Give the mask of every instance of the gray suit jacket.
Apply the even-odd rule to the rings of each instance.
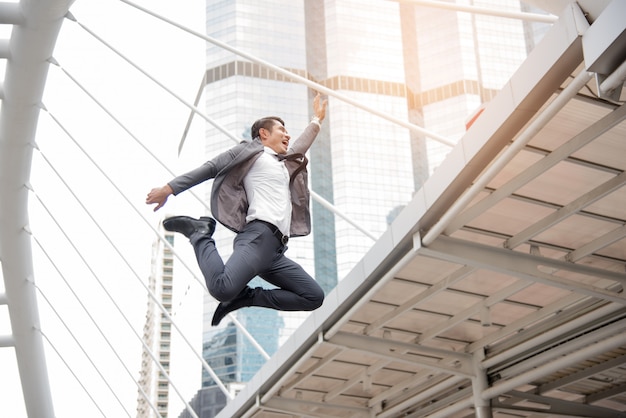
[[[197,168],[175,178],[168,183],[176,195],[204,181],[214,178],[211,196],[211,210],[214,217],[222,224],[235,232],[241,231],[246,223],[246,218],[249,204],[242,181],[250,167],[263,152],[263,145],[258,138],[251,141],[244,141],[219,155]],[[284,161],[292,178],[290,184],[292,207],[292,215],[290,231],[290,236],[301,236],[308,235],[311,230],[310,211],[309,207],[310,195],[308,187],[308,176],[305,161]],[[310,123],[301,135],[296,139],[288,150],[288,154],[298,153],[303,154],[309,149],[320,130],[319,125],[315,123]]]

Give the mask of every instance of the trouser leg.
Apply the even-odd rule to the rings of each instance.
[[[190,237],[200,269],[203,274],[209,293],[219,301],[229,301],[236,297],[251,279],[270,267],[277,251],[277,241],[266,226],[260,223],[249,223],[235,238],[233,244],[233,252],[226,263],[224,263],[215,246],[214,240],[204,235]]]
[[[316,309],[321,306],[324,298],[324,292],[318,284],[300,265],[281,254],[274,261],[270,269],[262,273],[261,278],[280,288],[278,289],[265,290],[255,295],[254,305],[277,309],[285,311],[308,311]]]
[[[251,305],[291,311],[317,309],[321,304],[324,297],[323,291],[312,277],[298,264],[284,256],[285,247],[281,245],[268,227],[262,223],[254,222],[247,225],[235,238],[233,252],[225,265],[216,249],[214,240],[204,235],[198,237],[192,236],[191,239],[201,271],[204,276],[210,294],[220,301],[229,301],[236,297],[252,278],[258,275],[279,288],[268,290],[259,288],[255,292]]]

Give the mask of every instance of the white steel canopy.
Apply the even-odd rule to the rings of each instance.
[[[619,16],[624,3],[612,2],[591,26],[576,3],[568,7],[543,40],[393,224],[325,302],[223,411],[219,417],[423,417],[558,416],[626,417],[626,301],[624,294],[626,257],[626,111],[623,100],[624,25],[606,17]],[[588,73],[590,63],[584,60],[591,52],[600,60],[615,60],[617,93],[609,97],[597,90],[612,75]],[[602,43],[592,33],[615,33],[618,49],[589,50]]]

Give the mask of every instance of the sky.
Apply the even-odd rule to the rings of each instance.
[[[136,399],[142,346],[135,336],[142,333],[148,297],[145,285],[150,272],[151,248],[159,221],[167,214],[199,215],[204,210],[191,195],[181,196],[156,213],[143,202],[148,191],[169,181],[172,176],[143,149],[148,148],[176,174],[203,163],[204,120],[195,118],[180,157],[177,149],[191,110],[101,43],[77,23],[65,19],[53,54],[60,67],[50,66],[43,102],[47,110],[40,113],[36,136],[39,150],[34,152],[31,176],[33,191],[29,198],[29,217],[33,234],[33,264],[38,291],[39,309],[55,413],[57,417],[135,416]],[[70,11],[78,21],[187,102],[193,104],[204,72],[205,42],[117,0],[76,1]],[[174,266],[185,271],[175,288],[173,317],[196,350],[200,348],[203,290],[189,245],[180,239],[177,250],[192,272],[187,272],[181,261]],[[0,349],[0,417],[15,418],[27,417],[13,348]],[[204,0],[136,0],[138,4],[200,33],[204,33]],[[199,387],[201,365],[175,331],[173,335],[172,378],[187,401]],[[7,306],[0,306],[0,335],[11,334]],[[172,391],[170,416],[178,416],[184,405]],[[120,127],[83,89],[85,89],[125,127]],[[110,383],[115,397],[103,382],[99,373]],[[0,279],[0,293],[5,285]],[[114,345],[117,355],[108,346]],[[109,341],[102,338],[99,328]]]

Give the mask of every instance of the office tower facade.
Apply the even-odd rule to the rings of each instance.
[[[425,128],[455,142],[464,134],[469,119],[503,86],[526,56],[536,38],[527,35],[537,27],[514,19],[436,9],[403,2],[372,0],[277,0],[260,2],[253,0],[207,1],[207,34],[235,48],[314,81],[370,108]],[[291,240],[287,254],[313,275],[327,293],[353,268],[393,219],[450,151],[450,147],[334,97],[330,97],[327,117],[309,156],[310,185],[315,193],[335,206],[349,221],[313,200],[313,233],[308,237]],[[207,66],[204,95],[207,114],[226,129],[242,138],[248,136],[251,123],[261,116],[276,115],[283,117],[292,136],[296,138],[311,118],[312,91],[291,79],[209,43],[207,47]],[[207,126],[207,156],[213,156],[235,144],[216,129]],[[472,0],[474,6],[520,12],[521,2],[513,0]],[[280,344],[307,314],[279,313],[286,324],[278,338]],[[223,256],[228,257],[232,243],[232,234],[218,227],[216,241]],[[205,324],[209,324],[216,302],[207,301]],[[238,318],[256,314],[251,308],[236,312]],[[204,342],[209,341],[216,331],[206,326]]]
[[[145,344],[142,354],[137,410],[137,418],[151,418],[157,416],[149,404],[149,401],[155,405],[161,417],[166,418],[168,414],[169,400],[169,382],[154,361],[152,355],[159,361],[161,367],[169,374],[170,364],[171,336],[172,325],[170,320],[163,314],[152,297],[148,296],[147,308],[143,332],[143,340]],[[172,309],[174,262],[173,251],[161,241],[157,239],[153,244],[152,250],[151,273],[148,280],[148,287],[160,302],[167,312],[171,314]],[[164,231],[165,238],[170,245],[174,244],[174,233]]]
[[[199,418],[213,418],[217,416],[222,409],[226,406],[228,399],[226,395],[221,389],[215,386],[201,388],[188,403]],[[245,386],[242,384],[227,384],[226,387],[229,393],[235,395]],[[192,418],[191,414],[186,408],[178,416],[178,418]]]

